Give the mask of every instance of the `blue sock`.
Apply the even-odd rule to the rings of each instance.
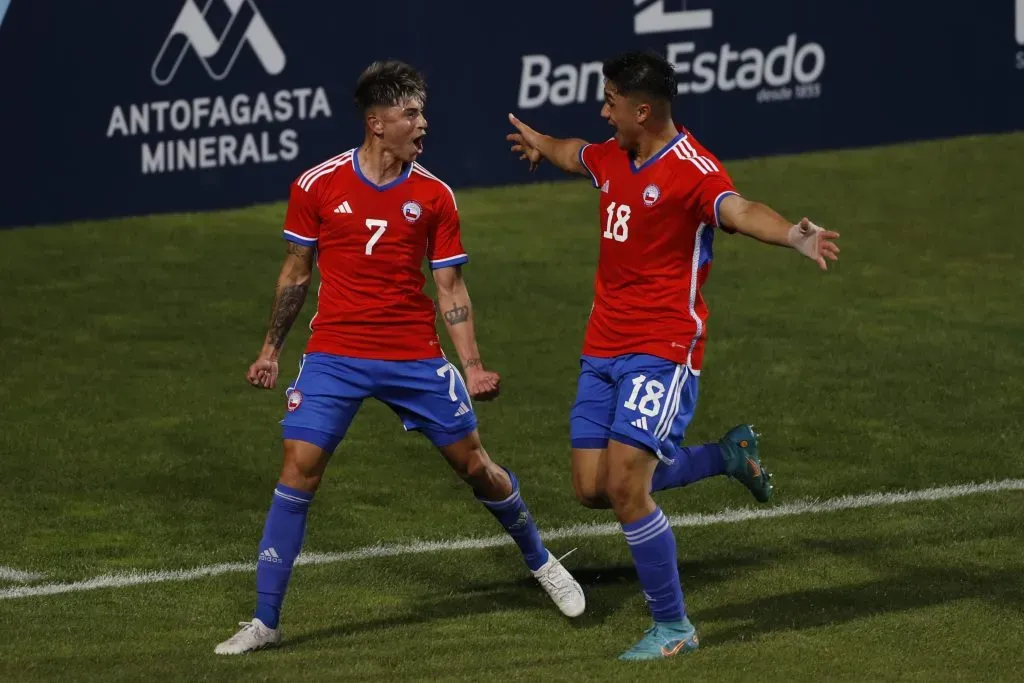
[[[682,487],[712,476],[725,474],[725,465],[720,445],[716,442],[698,446],[682,448],[672,465],[668,465],[660,461],[654,473],[651,492],[675,488]]]
[[[307,513],[313,494],[278,484],[266,519],[263,537],[260,543],[256,574],[258,601],[254,616],[271,628],[277,628],[282,605],[294,562],[300,551],[304,538]]]
[[[641,585],[655,622],[678,624],[685,619],[686,613],[677,565],[677,551],[674,535],[667,519],[657,507],[652,513],[637,521],[621,525],[630,548]]]
[[[477,498],[492,514],[518,545],[529,568],[534,571],[540,568],[548,559],[549,554],[542,544],[536,525],[525,503],[520,496],[518,481],[515,475],[506,469],[512,485],[512,493],[506,500],[494,502]]]

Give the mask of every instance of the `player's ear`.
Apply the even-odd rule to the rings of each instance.
[[[378,115],[377,110],[370,110],[365,114],[366,126],[376,135],[382,135],[384,128],[384,122]]]
[[[636,114],[635,114],[637,123],[642,124],[650,118],[652,111],[651,105],[647,103],[639,103],[636,109]]]

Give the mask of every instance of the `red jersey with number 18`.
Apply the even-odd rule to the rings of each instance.
[[[595,282],[595,298],[584,341],[584,355],[611,357],[629,354],[648,354],[686,365],[697,374],[701,369],[708,311],[700,290],[710,271],[714,230],[719,224],[718,212],[722,199],[736,191],[722,164],[684,129],[665,148],[638,167],[629,153],[619,147],[614,139],[598,144],[584,145],[579,156],[601,194],[600,208],[601,246]]]
[[[422,292],[425,280],[421,267],[425,257],[433,269],[460,265],[469,261],[461,242],[459,217],[452,188],[414,162],[396,180],[378,187],[360,171],[356,150],[350,150],[306,171],[292,183],[284,227],[284,238],[301,245],[315,247],[321,279],[317,311],[311,323],[312,334],[305,351],[382,360],[416,360],[443,356],[435,325],[436,313],[433,301]]]

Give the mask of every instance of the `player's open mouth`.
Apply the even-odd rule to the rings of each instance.
[[[425,134],[419,136],[413,140],[413,144],[419,154],[423,152],[423,141]]]

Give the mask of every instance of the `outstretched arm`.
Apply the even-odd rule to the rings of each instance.
[[[289,241],[287,245],[287,253],[277,281],[276,291],[271,313],[268,331],[258,359],[251,365],[247,374],[247,379],[253,386],[270,389],[275,387],[278,375],[278,358],[286,337],[304,303],[311,279],[314,259],[314,247],[303,246]]]
[[[438,305],[444,319],[448,333],[455,347],[465,374],[467,386],[471,397],[476,400],[491,400],[499,394],[500,376],[496,373],[487,371],[482,363],[475,335],[473,310],[467,287],[461,271],[461,266],[434,269],[433,274],[437,289]]]
[[[590,172],[581,164],[580,151],[588,142],[577,138],[560,139],[541,134],[524,123],[510,113],[509,120],[518,132],[507,135],[507,140],[514,143],[510,150],[521,153],[520,159],[529,160],[531,172],[538,166],[542,158],[546,158],[557,167],[566,172],[590,176]]]
[[[797,225],[788,221],[767,205],[745,199],[737,195],[730,195],[722,199],[719,210],[719,218],[721,225],[766,243],[792,248],[818,263],[821,270],[827,270],[826,259],[837,261],[840,249],[833,241],[840,236],[838,232],[823,230],[805,217]]]

